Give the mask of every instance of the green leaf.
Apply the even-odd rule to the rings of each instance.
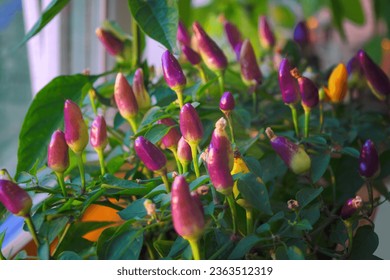
[[[82,260],[81,256],[75,252],[71,251],[65,251],[61,253],[58,258],[60,260]]]
[[[353,239],[353,244],[351,252],[350,259],[361,259],[365,260],[370,259],[374,259],[373,253],[375,252],[379,244],[379,239],[377,235],[374,231],[372,227],[367,225],[368,226],[363,226],[358,228],[356,233]]]
[[[40,244],[39,245],[37,255],[38,253],[38,258],[41,260],[49,260],[50,256],[49,249],[49,243],[47,239],[43,239],[45,240],[40,240]]]
[[[128,220],[138,218],[142,218],[146,216],[147,214],[147,212],[144,206],[144,203],[145,199],[143,198],[144,199],[139,199],[133,202],[127,207],[119,212],[118,213],[120,217],[124,220]]]
[[[169,240],[157,240],[153,242],[153,245],[156,250],[160,256],[162,258],[166,257],[169,253],[174,243],[173,241]]]
[[[344,16],[356,24],[361,25],[365,24],[365,19],[363,10],[362,5],[360,0],[344,0],[339,2],[343,10]]]
[[[304,219],[298,222],[299,223],[294,224],[294,228],[298,230],[302,230],[304,231],[308,230],[312,230],[313,228],[311,224],[308,220]]]
[[[355,158],[359,158],[360,157],[360,153],[357,149],[350,147],[344,147],[340,152],[343,154],[351,156]]]
[[[279,25],[280,25],[284,27],[290,28],[294,27],[295,21],[295,16],[290,8],[286,6],[282,5],[276,5],[271,8],[270,15],[273,20]]]
[[[198,178],[197,178],[191,182],[189,186],[191,191],[193,191],[198,187],[205,184],[209,181],[209,176],[207,175],[203,175]]]
[[[252,207],[261,211],[268,215],[272,215],[272,211],[268,195],[268,191],[264,184],[260,181],[258,177],[251,173],[242,176],[238,181],[237,186],[240,193],[246,201],[250,203]]]
[[[174,258],[175,257],[185,250],[189,245],[188,241],[183,238],[180,236],[178,237],[177,237],[172,246],[170,251],[168,255],[168,257]]]
[[[39,19],[34,25],[30,31],[25,35],[22,41],[18,44],[18,48],[19,47],[25,43],[31,38],[34,36],[41,30],[69,3],[69,0],[53,0],[46,8],[41,15]]]
[[[173,127],[171,126],[167,126],[163,124],[155,124],[157,125],[153,125],[145,134],[144,137],[154,144],[155,144],[163,138]]]
[[[300,249],[296,246],[289,246],[287,250],[287,255],[289,260],[305,260],[304,255]]]
[[[102,187],[107,189],[107,193],[114,194],[138,195],[142,195],[141,196],[145,195],[151,191],[154,187],[155,186],[149,185],[147,186],[141,185],[129,180],[120,179],[110,174],[105,174],[103,178],[102,179]]]
[[[31,104],[25,117],[19,136],[17,175],[23,171],[30,171],[36,163],[38,170],[45,163],[47,156],[47,151],[51,136],[54,131],[63,127],[63,112],[65,100],[70,99],[75,102],[80,103],[90,87],[92,82],[98,77],[94,76],[88,76],[77,74],[76,75],[56,77],[37,94]]]
[[[1,232],[0,233],[0,260],[4,260],[6,259],[2,253],[1,249],[2,247],[5,236],[5,231]]]
[[[344,12],[342,6],[341,1],[337,0],[330,0],[330,8],[332,12],[333,22],[336,27],[338,30],[342,39],[345,40],[345,34],[344,29],[342,24],[344,16]]]
[[[171,52],[176,52],[176,35],[178,27],[178,11],[177,2],[173,0],[150,0],[146,1],[142,0],[128,0],[131,13],[138,24],[145,34],[162,44]]]
[[[257,176],[261,178],[263,175],[263,171],[261,166],[259,162],[256,158],[252,157],[245,157],[244,159],[245,163],[250,171]]]
[[[315,183],[323,176],[327,169],[331,158],[329,154],[317,154],[315,155],[311,155],[311,178],[313,183]]]
[[[248,235],[239,241],[237,245],[236,245],[234,249],[229,256],[228,259],[232,260],[233,259],[242,259],[245,255],[248,252],[259,242],[263,239],[262,238],[255,235]]]
[[[322,187],[314,189],[312,188],[304,188],[301,190],[296,194],[296,198],[299,203],[301,209],[302,209],[315,199],[322,193],[323,189]]]

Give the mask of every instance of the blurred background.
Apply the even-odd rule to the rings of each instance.
[[[131,32],[130,16],[127,0],[84,0],[70,1],[64,9],[37,35],[25,44],[18,46],[27,31],[31,29],[41,14],[52,0],[0,0],[0,147],[0,168],[6,168],[14,175],[17,163],[18,136],[23,120],[33,96],[55,76],[79,73],[88,68],[92,74],[104,72],[114,66],[114,59],[108,56],[95,35],[95,30],[106,19],[115,20],[124,31]],[[222,46],[228,44],[223,34],[221,14],[238,26],[246,38],[257,38],[257,20],[259,15],[266,13],[281,46],[286,38],[291,38],[293,28],[299,20],[306,20],[316,53],[319,58],[319,66],[323,71],[340,62],[346,63],[358,49],[364,48],[376,62],[380,64],[389,76],[390,70],[390,42],[389,38],[390,12],[390,0],[242,0],[238,1],[226,0],[179,0],[180,17],[188,27],[195,20],[199,21]],[[389,240],[390,230],[387,217],[390,213],[390,206],[384,203],[379,210],[375,231],[378,233],[381,243],[375,255],[390,260],[390,243],[382,243]],[[153,40],[147,39],[144,58],[158,69],[162,52],[166,49]],[[261,50],[255,49],[258,55]]]

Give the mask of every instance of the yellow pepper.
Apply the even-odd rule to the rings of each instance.
[[[346,94],[347,90],[347,85],[348,73],[345,65],[341,63],[335,67],[330,76],[328,80],[328,88],[325,88],[325,91],[328,97],[332,103],[338,103],[342,102]]]

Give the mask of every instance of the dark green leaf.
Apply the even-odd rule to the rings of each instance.
[[[290,246],[289,248],[288,246],[287,253],[288,259],[293,260],[303,260],[305,259],[304,255],[300,249],[296,246]]]
[[[330,8],[332,13],[333,21],[334,25],[335,25],[339,32],[341,37],[345,40],[345,34],[344,29],[342,23],[343,23],[344,15],[344,11],[340,2],[342,2],[343,1],[334,0],[330,0]]]
[[[128,220],[138,218],[142,218],[146,216],[147,214],[144,204],[145,199],[138,199],[130,204],[129,206],[119,212],[118,213],[120,217],[124,220]]]
[[[144,195],[150,192],[154,187],[155,186],[147,185],[140,185],[132,181],[128,180],[120,179],[110,174],[105,174],[103,178],[102,179],[102,187],[107,189],[107,192],[111,194],[115,194],[138,195]]]
[[[198,178],[197,178],[191,182],[189,186],[190,186],[190,190],[193,191],[198,187],[205,184],[209,181],[209,176],[207,175],[203,175]]]
[[[69,251],[65,251],[61,253],[58,258],[60,260],[82,260],[81,256],[76,253],[77,252]]]
[[[330,155],[328,154],[318,154],[314,155],[311,155],[311,178],[313,183],[315,183],[323,176],[326,171],[330,161]]]
[[[168,257],[174,258],[175,257],[186,249],[189,245],[188,241],[183,238],[179,236],[180,237],[177,237],[173,244],[173,245],[168,255]]]
[[[363,10],[362,5],[360,0],[342,0],[344,1],[339,1],[339,2],[342,7],[344,14],[344,16],[356,24],[361,25],[365,24],[365,19]]]
[[[49,250],[49,243],[47,239],[43,239],[45,240],[40,240],[40,244],[39,245],[37,255],[38,253],[38,258],[41,260],[49,260],[50,255]]]
[[[242,259],[245,255],[247,253],[259,242],[263,239],[255,235],[249,235],[240,240],[234,249],[229,256],[228,259]]]
[[[322,193],[323,189],[322,187],[314,189],[312,188],[304,188],[297,193],[296,195],[296,199],[299,203],[301,209],[302,209],[315,199]]]
[[[358,228],[353,239],[353,244],[350,259],[361,259],[365,260],[369,259],[373,259],[373,254],[376,250],[379,244],[379,239],[377,235],[371,226],[363,226]]]
[[[318,203],[311,206],[301,210],[300,214],[302,219],[308,220],[309,221],[311,225],[313,225],[317,222],[320,217],[320,204]]]
[[[22,41],[18,46],[20,46],[27,42],[28,40],[34,36],[41,30],[69,3],[69,0],[52,0],[48,6],[46,8],[41,15],[39,19],[34,25],[30,31],[25,35]]]
[[[144,137],[154,144],[155,144],[163,138],[173,127],[164,125],[165,124],[155,124],[157,125],[153,125],[145,134]]]
[[[272,211],[268,195],[268,191],[264,184],[260,181],[258,177],[251,173],[242,176],[238,181],[237,185],[241,195],[252,207],[261,211],[268,215],[272,215]]]
[[[257,176],[261,178],[263,175],[263,171],[259,161],[255,158],[251,157],[245,157],[244,159],[247,166],[250,171]]]
[[[361,157],[360,156],[360,152],[354,148],[350,147],[344,147],[340,152],[343,154],[347,155],[357,158]]]
[[[30,171],[36,163],[39,169],[46,161],[48,145],[52,134],[55,130],[63,127],[63,112],[65,100],[70,99],[75,102],[80,103],[90,87],[92,82],[98,77],[94,76],[88,76],[77,74],[78,75],[56,77],[39,92],[33,100],[25,117],[19,136],[17,175],[23,171]]]
[[[156,250],[160,256],[162,258],[166,257],[169,253],[174,243],[173,241],[169,240],[157,240],[153,242],[153,245]]]
[[[146,1],[140,0],[128,0],[129,5],[132,15],[146,35],[159,42],[172,52],[175,52],[176,48],[176,36],[178,25],[178,11],[177,2],[173,0],[150,0]]]
[[[295,224],[294,223],[294,228],[298,230],[302,230],[304,231],[308,230],[312,230],[313,228],[311,224],[308,220],[304,219],[300,221]]]
[[[263,176],[262,178],[265,184],[277,177],[283,176],[287,170],[287,167],[283,161],[274,153],[269,153],[271,154],[268,154],[260,160],[260,164],[261,164],[263,171]]]
[[[5,260],[5,258],[3,254],[2,253],[1,248],[3,248],[3,243],[5,236],[5,231],[1,232],[0,233],[0,260]]]

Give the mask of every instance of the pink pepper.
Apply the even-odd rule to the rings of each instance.
[[[69,166],[69,159],[68,146],[65,139],[65,134],[60,130],[56,130],[52,135],[48,150],[48,167],[52,169],[53,171],[62,173],[66,171],[66,170]]]
[[[88,143],[88,129],[84,121],[81,110],[77,104],[70,100],[66,100],[64,108],[64,113],[65,133],[64,131],[66,142],[70,149],[77,154],[79,154],[84,150]]]

